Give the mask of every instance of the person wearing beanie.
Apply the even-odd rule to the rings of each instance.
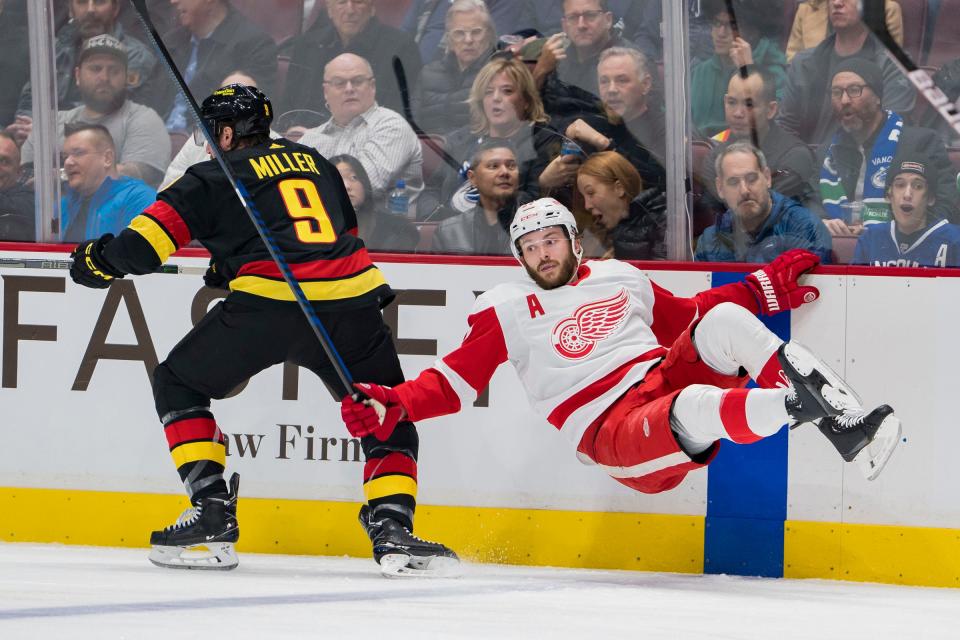
[[[859,238],[854,253],[853,263],[877,266],[922,267],[960,267],[960,228],[937,215],[931,208],[936,199],[931,186],[938,182],[938,169],[929,156],[921,152],[908,151],[895,157],[887,173],[885,193],[893,218],[890,222],[868,226]]]
[[[826,215],[825,223],[833,236],[859,235],[864,225],[887,222],[890,218],[890,208],[885,196],[886,179],[892,161],[896,155],[921,150],[929,154],[931,166],[937,169],[940,177],[930,183],[936,201],[932,206],[937,216],[953,220],[957,213],[957,194],[949,177],[950,162],[942,140],[936,132],[930,129],[905,125],[902,114],[882,107],[885,90],[882,71],[875,63],[862,58],[850,58],[838,64],[831,79],[828,93],[830,97],[837,129],[831,141],[821,150],[820,194]]]
[[[903,115],[911,112],[916,100],[916,93],[906,76],[901,73],[882,45],[865,25],[858,9],[858,0],[831,0],[831,9],[828,16],[832,33],[813,49],[801,52],[794,56],[787,73],[787,81],[780,109],[779,122],[784,128],[809,144],[820,145],[828,141],[836,125],[834,120],[830,94],[831,81],[839,64],[852,59],[861,59],[873,62],[879,68],[882,81],[883,107]]]

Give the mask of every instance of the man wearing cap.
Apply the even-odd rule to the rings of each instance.
[[[59,138],[62,143],[64,125],[77,123],[100,124],[109,130],[116,148],[119,174],[142,180],[154,186],[158,185],[170,160],[170,140],[159,116],[153,109],[127,99],[127,56],[125,46],[113,36],[104,34],[88,39],[82,48],[74,76],[81,98],[81,106],[58,112],[58,126]],[[32,165],[34,157],[33,138],[29,136],[22,147],[22,161],[24,165]]]
[[[897,156],[888,171],[885,192],[893,217],[890,222],[868,226],[857,242],[852,263],[876,266],[914,267],[960,267],[960,228],[932,212],[930,208],[936,199],[930,186],[937,183],[937,168],[926,154],[911,151]]]
[[[936,196],[935,214],[952,220],[956,214],[956,190],[949,176],[950,163],[942,140],[934,130],[906,125],[900,113],[881,108],[884,88],[881,70],[869,60],[853,57],[838,63],[829,90],[838,130],[821,154],[820,193],[826,215],[826,224],[834,236],[855,235],[860,232],[860,225],[889,221],[890,210],[884,194],[888,169],[895,155],[910,150],[924,149],[929,155],[940,176],[933,189]]]
[[[841,62],[854,58],[871,61],[879,68],[882,88],[883,107],[901,114],[908,114],[915,104],[916,95],[909,82],[888,56],[884,47],[870,32],[862,20],[858,7],[858,0],[831,0],[829,19],[833,33],[812,49],[796,54],[788,69],[786,85],[780,110],[779,122],[784,128],[809,144],[821,144],[827,141],[836,124],[833,120],[830,93],[830,82]]]
[[[59,109],[71,109],[82,104],[82,97],[74,81],[74,71],[78,64],[84,43],[95,36],[109,34],[123,44],[127,52],[128,60],[126,77],[127,89],[132,99],[142,104],[152,105],[158,95],[160,82],[147,82],[160,70],[156,56],[146,44],[125,32],[117,20],[120,9],[120,0],[102,0],[95,2],[87,0],[69,0],[70,21],[59,30],[55,44],[55,62],[58,105]],[[21,126],[28,124],[32,114],[32,91],[29,81],[23,88],[17,108],[18,122]],[[29,134],[29,129],[23,135]]]

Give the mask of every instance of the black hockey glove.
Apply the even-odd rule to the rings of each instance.
[[[204,284],[208,287],[216,289],[228,289],[228,279],[222,275],[213,259],[211,258],[210,264],[203,277]]]
[[[116,278],[123,278],[124,274],[114,269],[103,256],[103,248],[114,238],[113,234],[108,233],[95,240],[88,240],[79,244],[70,255],[73,260],[70,270],[71,279],[78,284],[92,288],[108,288]]]

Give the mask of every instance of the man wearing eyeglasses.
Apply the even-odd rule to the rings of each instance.
[[[410,195],[411,206],[415,205],[418,195],[423,190],[421,149],[415,132],[400,114],[378,104],[378,84],[368,61],[352,53],[343,53],[326,65],[322,87],[324,99],[331,113],[331,118],[320,126],[306,131],[300,140],[300,144],[315,148],[325,157],[347,154],[357,158],[369,175],[375,198],[380,198],[402,178]]]
[[[832,116],[830,84],[838,65],[854,57],[870,61],[880,69],[884,108],[903,114],[908,114],[915,104],[916,94],[906,76],[900,72],[878,39],[871,34],[861,18],[858,0],[829,0],[829,21],[833,32],[816,47],[799,53],[793,59],[787,73],[787,82],[781,103],[779,122],[788,131],[798,136],[807,143],[820,145],[828,141],[837,124]]]
[[[718,144],[711,153],[703,169],[702,180],[713,196],[718,195],[714,185],[716,176],[714,163],[720,151],[733,142],[741,141],[755,143],[766,157],[772,173],[772,186],[777,192],[795,199],[805,207],[817,213],[822,212],[816,183],[817,167],[815,155],[799,138],[787,132],[774,121],[779,107],[775,89],[775,79],[765,68],[749,65],[745,67],[746,77],[736,73],[729,79],[723,101],[727,128],[713,136],[712,140]]]
[[[736,142],[720,150],[715,162],[715,188],[729,209],[714,224],[705,230],[697,245],[694,260],[716,262],[769,262],[789,249],[804,249],[816,253],[824,264],[830,260],[832,244],[830,235],[820,218],[795,201],[771,189],[771,173],[764,154],[748,142]]]
[[[63,172],[66,183],[61,202],[61,240],[74,242],[108,233],[119,233],[135,217],[155,201],[156,191],[141,180],[121,175],[117,171],[115,146],[108,130],[100,124],[66,125],[64,142],[61,155]]]
[[[869,60],[853,57],[839,64],[832,77],[829,91],[837,132],[821,153],[820,194],[826,213],[826,224],[834,236],[855,236],[861,233],[864,225],[890,221],[890,206],[884,195],[887,173],[895,154],[911,149],[922,150],[929,155],[940,176],[935,186],[936,202],[932,209],[937,215],[952,221],[957,221],[957,194],[952,177],[951,166],[943,141],[934,130],[904,124],[903,116],[896,111],[883,109],[882,104],[885,89],[881,69]]]
[[[308,31],[295,39],[286,84],[286,91],[278,105],[278,113],[296,109],[323,110],[326,86],[321,84],[325,67],[330,61],[344,53],[351,53],[367,60],[377,81],[378,103],[392,110],[402,112],[401,90],[393,66],[394,56],[400,60],[410,91],[416,86],[423,65],[419,50],[411,35],[382,23],[377,19],[373,0],[325,0],[329,21],[318,20]]]
[[[140,179],[154,186],[159,185],[170,159],[171,147],[162,119],[153,109],[130,99],[127,89],[128,57],[125,45],[111,35],[103,34],[91,38],[84,43],[73,75],[82,99],[80,106],[57,112],[58,129],[62,138],[65,124],[85,123],[102,124],[110,131],[116,151],[117,170],[120,174]],[[31,134],[23,144],[22,163],[28,165],[27,174],[31,175],[34,158],[34,142]]]
[[[598,84],[597,67],[600,55],[605,50],[614,46],[636,48],[634,44],[626,40],[612,30],[614,19],[607,0],[563,0],[562,32],[551,36],[544,45],[533,74],[543,92],[548,93],[555,90],[550,81],[552,76],[564,84],[573,86],[595,95]],[[550,101],[545,95],[545,103]]]

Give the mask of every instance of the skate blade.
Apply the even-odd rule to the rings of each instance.
[[[390,578],[459,578],[462,574],[462,568],[458,559],[439,556],[435,556],[427,558],[414,557],[403,554],[388,554],[381,557],[379,565],[383,576]]]
[[[239,561],[234,548],[234,543],[224,542],[201,546],[184,547],[174,546],[153,546],[148,559],[155,565],[164,568],[226,571],[236,568]]]
[[[863,448],[854,460],[867,480],[874,480],[883,470],[900,441],[902,434],[901,422],[894,414],[890,414],[884,419],[871,442]]]

